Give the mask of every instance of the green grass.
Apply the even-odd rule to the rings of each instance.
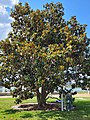
[[[42,110],[34,111],[17,111],[12,109],[11,107],[16,104],[14,104],[14,99],[12,98],[0,98],[0,120],[90,120],[90,98],[85,98],[79,99],[81,98],[76,98],[75,105],[77,106],[75,110],[70,112],[52,111],[46,111]],[[36,102],[36,98],[35,98],[31,100],[30,99],[26,101],[23,101],[23,103],[32,102]],[[51,99],[50,100],[51,102]]]

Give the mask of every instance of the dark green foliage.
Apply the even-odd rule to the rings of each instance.
[[[32,93],[36,94],[39,107],[45,105],[46,103],[46,99],[47,95],[51,92],[51,93],[56,89],[58,89],[58,86],[63,87],[68,81],[72,81],[73,76],[75,78],[74,73],[72,77],[72,75],[68,73],[69,66],[70,67],[71,67],[75,70],[78,65],[79,67],[83,64],[84,58],[84,53],[86,46],[85,41],[86,43],[86,31],[85,33],[86,24],[82,25],[77,21],[76,16],[72,16],[70,20],[69,21],[65,21],[63,17],[64,13],[64,9],[61,3],[55,3],[57,4],[52,3],[44,5],[44,9],[42,10],[36,9],[38,10],[32,10],[27,3],[23,6],[20,2],[11,12],[11,17],[15,20],[11,23],[12,29],[12,30],[9,34],[7,39],[0,41],[0,64],[1,62],[0,71],[0,80],[2,81],[3,85],[7,87],[8,88],[14,87],[14,91],[12,91],[12,93],[13,97],[17,97],[21,99],[25,99],[32,98],[33,94]],[[67,71],[66,73],[64,72]]]

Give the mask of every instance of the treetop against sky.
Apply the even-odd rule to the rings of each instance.
[[[65,15],[64,16],[65,19],[68,20],[72,17],[70,16],[76,16],[78,21],[82,24],[86,24],[88,25],[87,28],[87,36],[90,37],[90,21],[89,23],[90,19],[90,16],[87,14],[90,13],[90,7],[89,9],[90,0],[81,0],[83,1],[79,0],[81,1],[77,0],[73,1],[74,0],[53,0],[55,1],[49,0],[38,0],[40,1],[36,0],[0,0],[0,33],[1,37],[0,35],[0,40],[5,39],[7,36],[9,32],[12,29],[10,24],[13,20],[10,16],[10,9],[14,7],[14,5],[20,3],[18,2],[22,2],[24,5],[26,1],[27,2],[28,2],[32,9],[42,9],[44,4],[46,4],[48,1],[48,3],[53,2],[55,3],[60,2],[63,4],[64,8]]]

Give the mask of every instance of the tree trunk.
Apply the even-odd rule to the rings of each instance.
[[[44,109],[44,108],[46,104],[46,91],[44,87],[44,85],[42,85],[41,90],[41,94],[38,88],[36,92],[37,94],[37,99],[38,105],[38,109]]]

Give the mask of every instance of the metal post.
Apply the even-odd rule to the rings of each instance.
[[[5,92],[5,87],[2,87],[2,92]]]
[[[63,92],[61,95],[61,111],[64,111],[64,107],[63,100]]]

